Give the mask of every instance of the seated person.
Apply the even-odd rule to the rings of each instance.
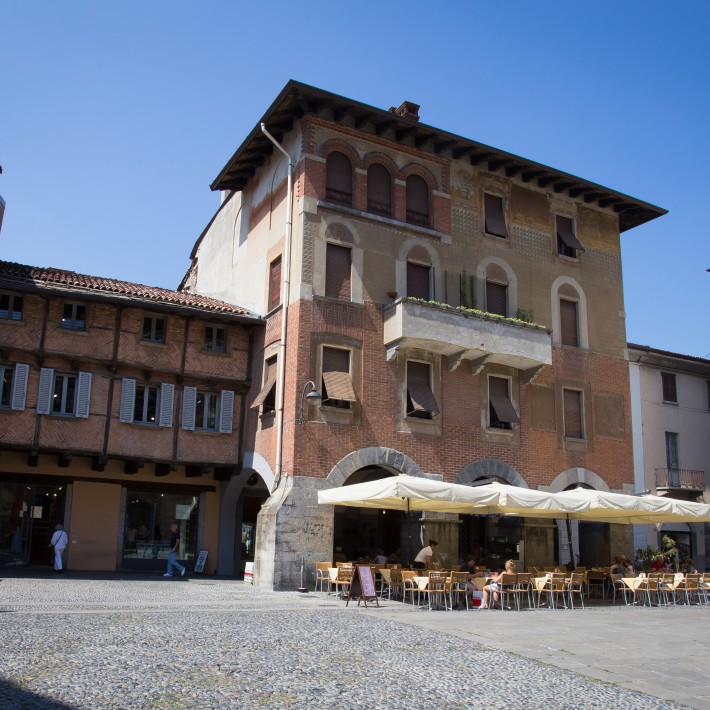
[[[516,574],[516,568],[515,563],[512,559],[505,562],[505,570],[494,577],[490,583],[484,586],[483,591],[483,602],[480,608],[489,608],[489,598],[492,592],[493,595],[494,603],[498,603],[500,595],[498,593],[503,576],[503,574]]]
[[[686,558],[681,564],[679,571],[685,574],[696,574],[697,570],[694,568],[692,559]]]
[[[618,575],[627,576],[626,566],[624,565],[620,556],[615,556],[612,564],[610,568],[610,574],[614,575]]]
[[[655,572],[665,572],[670,571],[669,567],[663,555],[657,555],[653,560],[651,564],[651,570]]]
[[[478,589],[472,582],[473,579],[478,578],[486,578],[486,572],[476,570],[476,561],[474,557],[469,555],[467,558],[465,563],[461,566],[460,571],[468,574],[468,581],[466,585],[466,591],[467,595],[471,600],[472,593]]]
[[[387,564],[400,564],[401,562],[400,548],[396,548],[398,549],[394,551],[387,557]]]
[[[382,549],[378,549],[376,554],[372,558],[374,563],[383,567],[387,564],[387,558],[384,554],[384,552]]]
[[[341,546],[336,546],[334,556],[333,555],[334,562],[346,562],[347,558],[343,552]]]

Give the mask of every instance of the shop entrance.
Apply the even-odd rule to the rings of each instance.
[[[28,564],[43,565],[51,565],[49,543],[57,523],[64,522],[65,486],[2,482],[0,486],[0,566],[15,566]]]

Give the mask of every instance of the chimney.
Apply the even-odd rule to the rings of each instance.
[[[420,105],[405,100],[398,108],[391,107],[388,111],[402,117],[412,120],[419,121],[419,111]]]

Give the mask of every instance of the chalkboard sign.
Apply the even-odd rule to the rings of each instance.
[[[207,560],[208,554],[208,550],[200,550],[197,558],[195,564],[194,573],[200,574],[203,573],[205,564]]]
[[[357,565],[357,575],[359,582],[359,589],[356,589],[354,577],[351,585],[346,603],[346,607],[349,603],[350,599],[356,596],[358,597],[358,607],[362,601],[367,608],[367,601],[374,599],[376,606],[379,607],[372,568],[367,565]]]

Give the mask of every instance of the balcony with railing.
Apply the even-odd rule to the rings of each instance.
[[[705,487],[705,475],[703,470],[684,469],[674,468],[655,468],[656,482],[656,489],[661,490],[680,490],[689,492],[700,493],[704,491]]]
[[[527,372],[529,382],[542,367],[552,363],[552,344],[550,331],[542,326],[471,310],[435,303],[403,298],[384,306],[384,340],[388,359],[392,359],[400,349],[420,349],[446,356],[449,369],[453,369],[467,359],[470,363],[471,371],[475,374],[487,363],[504,365]]]

